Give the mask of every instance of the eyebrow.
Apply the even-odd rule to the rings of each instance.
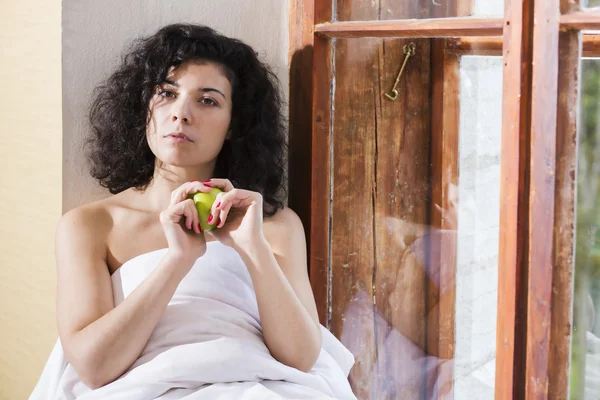
[[[220,94],[221,94],[222,97],[226,99],[227,98],[224,93],[219,90],[215,88],[205,87],[207,88],[199,88],[198,91],[205,93],[212,92],[216,92]],[[178,87],[180,85],[175,82],[169,80],[165,80],[165,83],[171,86]]]

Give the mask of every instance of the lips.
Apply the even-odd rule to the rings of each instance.
[[[164,137],[169,138],[170,138],[188,141],[191,142],[193,142],[188,136],[181,132],[173,132],[169,134]]]

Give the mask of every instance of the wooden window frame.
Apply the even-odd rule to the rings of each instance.
[[[450,38],[446,39],[446,50],[458,55],[470,55],[493,56],[502,56],[503,39],[500,35],[499,37],[492,37],[480,38],[472,37]],[[583,46],[582,51],[583,57],[600,57],[600,34],[583,34],[581,41]]]
[[[502,34],[504,20],[500,18],[485,18],[457,17],[455,18],[411,19],[403,20],[365,21],[329,22],[316,24],[314,28],[316,33],[332,38],[377,37],[397,37],[410,38],[414,37],[435,38],[454,36],[496,36]]]
[[[490,55],[503,57],[504,67],[499,264],[498,310],[495,399],[568,398],[573,287],[578,112],[573,112],[579,93],[579,61],[581,57],[600,57],[600,34],[581,34],[582,30],[600,30],[600,10],[582,10],[578,0],[505,0],[504,18],[441,18],[416,20],[333,22],[332,0],[291,0],[290,37],[290,91],[295,99],[290,105],[290,206],[298,212],[306,228],[312,284],[318,305],[328,304],[330,294],[329,269],[329,208],[329,182],[331,121],[330,117],[331,39],[354,37],[422,37],[440,38],[433,56],[443,61],[440,65],[449,65],[462,55]],[[451,86],[434,88],[433,95],[444,98],[442,109],[431,110],[444,116],[443,123],[453,125],[458,105],[453,103],[449,92],[456,89]],[[322,307],[319,311],[321,322],[326,325],[330,311]],[[455,145],[452,132],[449,141],[432,151]],[[436,74],[452,73],[442,67]],[[310,202],[303,201],[307,193],[312,193]]]

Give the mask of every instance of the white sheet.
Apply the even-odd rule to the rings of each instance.
[[[238,400],[299,399],[355,399],[346,378],[354,362],[352,354],[326,329],[322,327],[323,346],[316,364],[308,374],[280,363],[271,356],[263,340],[256,300],[250,276],[235,250],[212,241],[205,255],[198,260],[190,272],[182,281],[139,358],[123,376],[108,385],[93,391],[85,386],[65,359],[61,344],[57,342],[30,400],[53,399],[114,399],[143,400],[159,398],[166,399],[234,399]],[[112,277],[114,298],[117,305],[143,281],[159,262],[167,249],[163,249],[139,256],[125,263]]]

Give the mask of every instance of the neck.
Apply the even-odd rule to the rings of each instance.
[[[198,181],[202,182],[209,179],[213,178],[214,166],[214,162],[209,165],[201,166],[190,168],[167,166],[163,167],[156,166],[152,182],[145,191],[144,195],[148,201],[148,206],[156,212],[160,212],[169,206],[172,192],[186,182],[194,181]]]

